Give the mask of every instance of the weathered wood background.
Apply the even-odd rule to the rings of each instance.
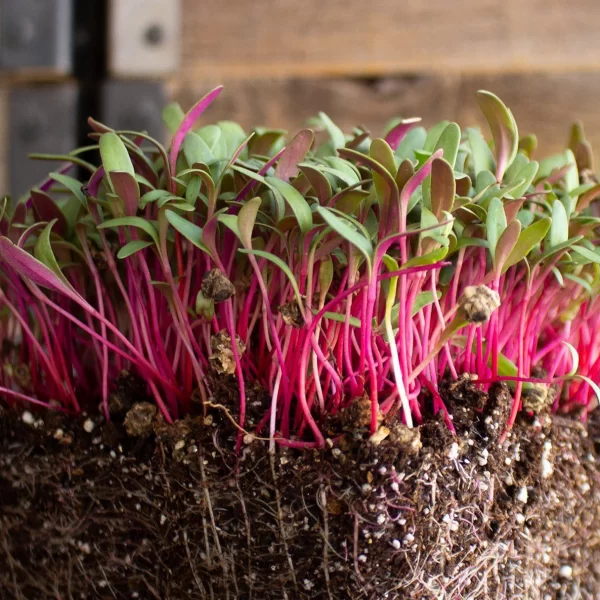
[[[465,126],[482,122],[473,95],[481,87],[497,93],[513,110],[521,131],[537,133],[542,151],[552,152],[564,147],[572,120],[583,120],[591,143],[600,150],[600,0],[404,0],[326,0],[183,0],[182,66],[167,82],[171,95],[187,108],[217,82],[225,84],[225,91],[206,116],[207,120],[227,118],[240,121],[246,128],[258,123],[294,130],[322,109],[344,128],[360,124],[376,132],[391,116],[422,116],[426,125],[447,117]],[[6,186],[6,92],[10,84],[0,82],[0,190]]]
[[[379,78],[301,78],[233,80],[221,79],[226,89],[205,115],[207,120],[234,119],[248,127],[257,124],[296,130],[319,111],[324,111],[345,129],[361,124],[376,132],[393,116],[422,117],[426,126],[443,119],[455,120],[462,125],[485,124],[475,101],[475,92],[483,87],[499,95],[513,111],[521,133],[537,133],[541,153],[565,149],[571,123],[575,120],[583,120],[589,140],[600,151],[600,74],[569,74],[503,74],[486,76],[468,75],[391,75]],[[178,77],[173,83],[173,96],[186,108],[203,95],[216,79],[209,84]]]
[[[590,138],[600,150],[600,66],[600,0],[372,0],[302,0],[183,0],[183,31],[182,68],[172,81],[173,95],[186,109],[214,83],[225,83],[225,90],[206,118],[232,118],[246,125],[265,124],[295,130],[321,109],[345,128],[361,123],[375,131],[393,116],[421,116],[427,125],[447,117],[467,126],[481,121],[474,99],[475,90],[483,88],[496,92],[513,110],[521,130],[537,133],[542,151],[559,150],[566,141],[571,120],[583,120]]]

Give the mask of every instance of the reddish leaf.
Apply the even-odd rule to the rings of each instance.
[[[0,237],[0,259],[7,261],[11,267],[20,274],[23,278],[43,287],[48,288],[66,295],[72,299],[78,301],[76,294],[48,267],[24,250],[15,245],[7,237]]]
[[[135,216],[137,212],[140,198],[139,187],[136,180],[130,173],[123,171],[111,171],[110,176],[115,192],[123,201],[125,208],[125,216]]]
[[[204,97],[188,111],[173,138],[171,146],[169,158],[172,173],[176,173],[176,161],[185,136],[191,131],[194,125],[197,120],[213,101],[223,91],[223,86],[218,86]]]
[[[302,162],[304,158],[310,149],[314,140],[314,135],[311,130],[306,129],[299,132],[294,138],[286,147],[281,155],[275,170],[275,177],[287,182],[294,177],[296,177],[299,171],[298,164]]]
[[[301,165],[300,168],[302,172],[309,182],[319,200],[319,203],[324,206],[328,204],[332,193],[331,186],[328,179],[321,171],[310,165]]]
[[[586,208],[594,201],[600,197],[600,184],[597,184],[591,188],[587,191],[582,194],[579,198],[576,207],[578,212],[580,212]]]
[[[523,204],[525,198],[519,198],[504,203],[504,209],[506,218],[508,224],[516,219],[517,215]]]
[[[504,264],[517,244],[521,230],[521,223],[517,219],[508,224],[500,236],[497,242],[494,257],[494,266],[497,273],[500,273]]]
[[[406,135],[415,125],[421,121],[421,118],[413,118],[404,120],[398,124],[389,131],[385,138],[385,140],[394,151],[396,150]]]
[[[38,189],[31,189],[31,196],[34,212],[38,220],[49,222],[56,220],[55,231],[62,237],[66,237],[68,230],[68,226],[67,219],[53,199],[47,194]]]
[[[477,100],[491,131],[495,143],[496,161],[496,177],[498,182],[502,181],[505,172],[512,162],[517,153],[519,141],[517,127],[513,115],[497,96],[481,89],[477,94]]]
[[[456,186],[452,167],[447,161],[442,158],[437,158],[432,162],[431,175],[431,203],[432,211],[439,221],[443,211],[450,212],[453,206],[456,190]]]

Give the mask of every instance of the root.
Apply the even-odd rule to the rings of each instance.
[[[275,466],[275,453],[269,452],[269,458],[277,511],[277,520],[279,528],[281,540],[285,551],[286,558],[289,568],[290,575],[296,592],[298,592],[298,585],[293,560],[289,548],[287,540],[287,534],[284,525],[284,517],[281,505],[281,499],[278,481]]]

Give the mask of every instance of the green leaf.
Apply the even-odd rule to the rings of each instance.
[[[312,228],[312,213],[309,205],[303,196],[290,184],[274,177],[266,177],[265,182],[268,187],[280,193],[291,209],[295,216],[301,231],[304,235]]]
[[[592,287],[589,282],[582,278],[577,276],[570,273],[566,273],[565,276],[568,279],[576,283],[586,290],[591,296],[594,293]]]
[[[496,179],[493,173],[489,171],[480,171],[476,177],[475,188],[477,194],[481,194],[485,190],[496,183]]]
[[[125,144],[116,133],[111,132],[100,135],[99,146],[102,163],[110,183],[114,192],[110,173],[113,171],[120,171],[128,173],[131,177],[135,178],[135,170]]]
[[[319,165],[319,170],[324,173],[332,176],[338,179],[342,182],[347,186],[351,186],[358,182],[358,178],[354,172],[350,175],[345,171],[341,171],[325,165]],[[333,182],[337,187],[337,182]]]
[[[528,158],[522,152],[518,152],[510,166],[506,171],[504,175],[503,182],[506,184],[512,183],[518,179],[517,175],[529,162]]]
[[[488,205],[486,224],[486,235],[489,245],[490,253],[493,258],[495,255],[497,242],[507,226],[506,216],[502,202],[497,197],[492,197]]]
[[[246,254],[252,254],[261,258],[263,258],[273,263],[277,266],[284,272],[291,284],[299,306],[302,306],[302,298],[295,278],[292,272],[286,263],[282,259],[275,255],[265,251],[246,248],[237,250],[241,253]]]
[[[142,211],[148,203],[154,202],[164,197],[168,197],[177,198],[177,196],[173,196],[170,191],[159,189],[155,190],[152,190],[146,193],[142,196],[140,200],[140,205],[139,207]]]
[[[537,137],[533,134],[526,134],[528,135],[521,136],[519,140],[519,150],[523,152],[527,157],[531,158],[531,157],[537,148],[538,144]]]
[[[191,166],[197,163],[202,163],[208,166],[212,165],[216,159],[210,148],[202,137],[195,132],[191,132],[186,135],[183,144],[183,150],[187,163]]]
[[[519,210],[516,217],[519,221],[523,227],[527,227],[533,223],[535,219],[535,215],[529,210]]]
[[[568,239],[568,225],[569,225],[566,211],[563,203],[558,200],[554,200],[552,207],[552,224],[550,228],[548,240],[552,248],[564,242]]]
[[[225,160],[228,156],[227,143],[220,128],[216,125],[208,125],[203,127],[196,132],[199,137],[203,139],[216,160]]]
[[[464,247],[475,246],[479,247],[488,248],[489,246],[486,240],[478,238],[461,238],[457,240],[455,245],[450,248],[449,252],[453,253],[459,250]]]
[[[403,160],[416,161],[415,150],[423,148],[427,135],[427,130],[423,127],[416,127],[408,132],[404,138],[400,143],[395,153],[396,156]]]
[[[347,319],[345,314],[336,313],[327,311],[323,314],[323,318],[331,320],[342,323],[345,323]],[[348,320],[350,326],[359,328],[361,327],[361,323],[360,319],[351,316]],[[315,314],[318,311],[314,310]]]
[[[50,178],[65,186],[68,190],[72,192],[75,197],[80,201],[83,206],[87,209],[87,198],[82,191],[82,183],[76,179],[60,173],[54,172],[48,174]]]
[[[52,249],[50,239],[52,228],[56,222],[56,220],[51,220],[40,233],[34,245],[34,257],[52,271],[60,280],[60,281],[70,289],[72,289],[72,287],[62,272]]]
[[[574,190],[579,186],[579,175],[577,167],[577,163],[574,155],[572,150],[568,149],[565,152],[565,163],[571,165],[571,168],[567,172],[565,176],[565,186],[568,193]]]
[[[226,151],[226,155],[228,158],[234,155],[234,154],[240,146],[247,138],[247,136],[244,130],[238,123],[231,121],[218,121],[217,126],[221,132],[221,137],[225,145]]]
[[[427,132],[427,136],[422,146],[421,150],[430,154],[433,152],[437,144],[442,133],[449,124],[451,122],[444,120],[432,126]]]
[[[421,310],[426,306],[433,303],[435,299],[432,291],[426,291],[418,293],[415,299],[411,311],[411,317],[413,317]],[[441,291],[436,291],[438,301],[441,297]],[[396,327],[397,325],[397,316],[396,318]]]
[[[582,246],[575,244],[569,248],[584,258],[588,261],[598,264],[600,264],[600,254],[596,252]]]
[[[370,156],[382,166],[394,177],[395,177],[397,170],[394,154],[390,146],[384,139],[377,138],[372,141],[369,152]]]
[[[124,259],[130,256],[147,247],[152,245],[153,242],[149,241],[141,240],[132,240],[126,244],[121,248],[117,254],[118,259]]]
[[[333,199],[333,204],[337,210],[349,215],[355,214],[361,204],[369,195],[368,191],[357,189],[353,190],[344,189]]]
[[[195,206],[197,200],[200,194],[202,183],[202,178],[197,175],[192,175],[188,184],[186,188],[185,195],[186,200],[192,205]]]
[[[522,231],[516,244],[503,266],[502,270],[503,274],[509,268],[519,262],[529,254],[533,248],[537,246],[545,237],[549,230],[552,222],[552,218],[546,217],[534,223]]]
[[[534,263],[541,262],[550,256],[556,253],[561,251],[570,249],[572,245],[579,241],[583,239],[583,236],[577,236],[570,239],[565,242],[554,247],[547,248],[540,256],[535,259]]]
[[[324,300],[325,296],[329,290],[333,281],[334,273],[333,261],[329,255],[320,261],[319,272],[319,289],[321,298]]]
[[[207,254],[211,255],[210,251],[206,245],[202,242],[202,230],[201,228],[172,210],[166,208],[165,212],[165,216],[168,222],[185,238],[198,248]]]
[[[494,162],[492,153],[488,145],[484,139],[481,133],[478,129],[468,128],[467,133],[469,144],[471,148],[471,159],[474,172],[476,177],[480,172],[484,171],[491,172],[494,168]]]
[[[240,210],[238,214],[237,224],[240,235],[240,239],[245,248],[252,248],[252,233],[258,212],[261,204],[261,200],[259,197],[255,197],[245,203]]]
[[[565,284],[563,276],[559,269],[555,266],[553,268],[552,266],[552,271],[560,286],[564,288]]]
[[[385,319],[389,319],[391,323],[391,313],[396,295],[398,276],[394,276],[387,280],[382,281],[384,291],[386,298]],[[386,254],[381,257],[383,262],[390,273],[399,271],[399,266],[397,261],[392,257]]]
[[[531,161],[520,170],[516,174],[514,178],[511,182],[517,182],[522,180],[521,184],[517,187],[511,190],[511,195],[515,198],[519,198],[523,196],[530,186],[537,175],[539,164],[535,161]]]
[[[353,228],[348,220],[338,216],[328,209],[323,207],[318,207],[317,211],[331,228],[353,245],[365,256],[370,269],[372,264],[373,256],[373,247],[370,240]]]
[[[446,256],[448,252],[448,247],[442,246],[422,256],[418,256],[410,259],[399,268],[402,270],[413,267],[420,266],[429,265],[434,264],[443,260]]]
[[[442,149],[444,153],[443,158],[454,168],[455,165],[461,138],[461,130],[457,123],[451,122],[443,130],[435,146],[434,150]]]
[[[335,149],[343,148],[345,145],[345,137],[342,131],[324,112],[320,112],[319,117],[329,135]]]
[[[162,112],[162,119],[170,133],[172,135],[176,133],[180,126],[185,116],[185,114],[178,102],[174,102],[167,105]]]
[[[511,112],[498,97],[490,92],[481,89],[477,94],[477,100],[491,131],[494,141],[496,157],[496,177],[498,181],[502,181],[505,172],[512,162],[517,154],[519,139],[517,125]]]
[[[157,246],[159,245],[158,234],[156,228],[147,220],[141,217],[120,217],[118,218],[108,220],[98,225],[97,228],[102,229],[125,226],[134,227],[140,229],[149,235]]]
[[[338,156],[327,156],[322,159],[335,170],[343,172],[348,180],[353,182],[353,184],[360,182],[361,175],[357,167],[351,162]]]

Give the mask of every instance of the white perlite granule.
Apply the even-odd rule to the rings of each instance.
[[[559,576],[563,578],[569,579],[572,577],[573,571],[572,567],[569,565],[562,565],[559,570]]]
[[[550,454],[552,449],[552,445],[550,441],[546,441],[543,446],[541,462],[541,473],[543,480],[551,476],[553,472],[553,466],[549,459]]]
[[[455,441],[451,446],[448,454],[448,458],[451,460],[455,460],[458,458],[459,454],[459,447],[458,445]]]

